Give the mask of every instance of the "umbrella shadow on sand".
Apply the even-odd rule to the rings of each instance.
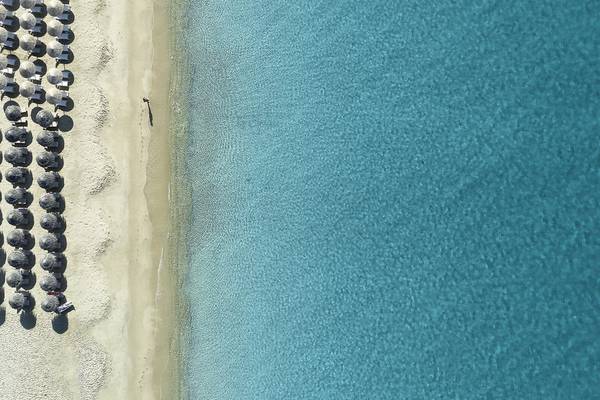
[[[30,301],[29,305],[20,312],[20,322],[23,328],[28,330],[32,329],[36,326],[37,322],[37,318],[33,311],[35,307],[35,298],[32,296],[30,296],[29,301]]]
[[[24,311],[20,313],[20,322],[23,328],[28,329],[26,330],[34,329],[37,324],[37,319],[34,313],[30,311]]]
[[[52,327],[55,332],[59,334],[64,334],[62,333],[68,332],[67,331],[69,327],[69,323],[68,316],[65,314],[61,314],[56,316],[52,319]]]

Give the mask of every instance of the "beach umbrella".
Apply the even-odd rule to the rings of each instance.
[[[12,146],[5,152],[4,156],[5,160],[14,166],[29,166],[31,159],[31,152],[27,148],[23,147],[16,147]]]
[[[55,190],[60,188],[62,183],[62,178],[58,172],[50,171],[52,172],[47,172],[43,173],[37,178],[37,182],[40,187],[44,189],[49,191],[51,190]]]
[[[60,36],[63,33],[64,29],[64,25],[59,21],[55,19],[54,19],[47,24],[47,33],[52,36],[56,37]]]
[[[31,239],[31,234],[27,231],[23,229],[13,229],[7,236],[7,243],[13,247],[19,248],[23,248],[27,247],[30,243]]]
[[[39,241],[40,248],[46,251],[51,252],[60,251],[62,246],[61,240],[61,236],[53,233],[49,233],[42,236]]]
[[[57,296],[51,295],[49,295],[42,301],[41,306],[42,310],[49,313],[54,312],[56,311],[60,304],[60,301]]]
[[[57,168],[60,164],[60,156],[52,152],[44,151],[39,153],[36,159],[37,164],[41,167],[45,169]]]
[[[19,43],[20,41],[20,46],[24,51],[28,52],[32,52],[35,48],[37,44],[37,39],[31,35],[29,34],[25,34],[20,38]]]
[[[53,123],[55,118],[51,112],[47,110],[39,110],[35,117],[35,122],[39,124],[41,126],[45,128],[49,127]]]
[[[12,225],[18,227],[26,226],[29,223],[31,214],[29,213],[28,209],[24,208],[18,208],[9,211],[6,218],[7,222]]]
[[[0,75],[0,90],[5,90],[8,86],[9,83],[8,79],[5,75],[1,74]]]
[[[57,58],[58,57],[63,53],[64,49],[65,46],[59,42],[55,39],[48,43],[46,50],[48,55],[53,58]]]
[[[10,252],[7,258],[7,261],[9,265],[15,268],[29,270],[33,268],[34,258],[32,251],[21,249],[17,249],[11,252]]]
[[[8,65],[8,59],[7,55],[3,54],[0,54],[0,70],[1,70],[5,69]]]
[[[7,42],[9,35],[9,33],[7,29],[3,27],[0,27],[0,42],[5,43]]]
[[[46,193],[41,196],[39,200],[39,204],[41,208],[47,211],[59,211],[61,207],[63,200],[62,196],[58,193]]]
[[[49,148],[54,148],[58,146],[58,142],[59,134],[54,131],[43,130],[43,131],[39,133],[36,139],[38,143],[39,144],[44,147]]]
[[[7,141],[14,143],[26,142],[27,138],[27,132],[24,128],[12,126],[6,130],[4,135]],[[11,111],[11,113],[18,114],[19,118],[17,120],[20,118],[20,110],[18,107],[16,111]],[[10,118],[7,113],[7,117],[10,121],[10,119],[15,117],[11,114]]]
[[[37,20],[35,16],[30,12],[24,12],[19,18],[21,28],[22,28],[26,30],[30,30],[34,28],[37,23]]]
[[[33,62],[26,60],[28,61],[23,61],[20,65],[19,72],[22,77],[26,78],[30,78],[34,76],[35,74],[35,65]]]
[[[15,288],[20,288],[23,284],[27,284],[24,282],[24,278],[21,272],[19,271],[13,271],[6,277],[6,282],[10,287]]]
[[[63,78],[63,71],[57,68],[52,68],[47,72],[46,77],[49,83],[56,85],[62,82]]]
[[[4,196],[6,202],[11,205],[16,206],[27,206],[29,199],[29,192],[22,188],[14,188],[7,191]]]
[[[22,115],[22,112],[19,106],[15,104],[11,104],[5,108],[5,114],[8,120],[12,122],[15,122],[20,120]]]
[[[28,9],[32,9],[41,1],[37,0],[20,0],[20,3],[21,7]]]
[[[47,213],[41,217],[40,222],[40,226],[44,229],[51,231],[57,231],[61,229],[64,225],[64,220],[59,214],[55,213]]]
[[[60,290],[61,286],[58,280],[55,276],[51,275],[44,275],[40,280],[40,285],[41,289],[47,292],[50,291],[56,291]]]
[[[6,180],[13,185],[18,186],[26,184],[29,176],[29,169],[22,167],[11,167],[6,171],[5,176]]]
[[[9,304],[13,309],[20,310],[24,308],[29,304],[28,296],[29,295],[22,292],[17,292],[13,294],[12,294],[10,298],[9,299]]]
[[[50,104],[57,105],[62,102],[65,96],[65,93],[53,87],[49,89],[46,93],[46,99]]]
[[[57,0],[47,0],[46,5],[47,11],[49,15],[55,17],[59,17],[64,11],[64,5],[61,1]]]
[[[63,254],[59,253],[47,253],[42,259],[40,263],[41,268],[49,272],[61,270],[65,264],[65,258]]]
[[[19,91],[20,95],[26,98],[31,98],[34,94],[36,91],[36,85],[30,81],[23,81],[19,86]]]

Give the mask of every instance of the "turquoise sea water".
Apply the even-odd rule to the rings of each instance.
[[[198,0],[186,11],[185,30],[191,76],[187,164],[193,199],[188,241],[189,264],[184,291],[191,305],[185,377],[189,399],[600,399],[600,23],[600,1],[324,1]]]

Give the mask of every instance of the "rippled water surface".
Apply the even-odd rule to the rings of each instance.
[[[190,399],[600,399],[600,145],[600,23],[600,2],[587,1],[318,1],[201,0],[188,9],[185,40],[191,65],[188,162],[193,201],[186,292],[191,304],[190,341],[185,365]]]

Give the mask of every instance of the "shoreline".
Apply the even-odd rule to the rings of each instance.
[[[163,258],[168,268],[160,271],[159,280],[171,288],[170,297],[161,303],[158,312],[168,323],[160,326],[157,335],[158,340],[166,344],[158,354],[154,364],[155,370],[161,371],[162,380],[155,380],[155,391],[160,399],[168,400],[187,397],[186,384],[184,374],[184,356],[187,343],[188,315],[188,302],[183,293],[185,289],[183,279],[187,269],[187,233],[191,209],[191,198],[185,166],[187,155],[187,132],[188,128],[187,109],[188,98],[186,80],[188,75],[186,55],[180,45],[180,41],[184,36],[183,22],[186,17],[186,7],[180,0],[170,4],[170,9],[158,0],[154,0],[161,13],[161,19],[155,26],[155,36],[160,37],[155,42],[155,52],[167,54],[163,59],[167,62],[168,72],[162,75],[168,78],[162,82],[167,82],[168,103],[170,114],[169,123],[167,127],[170,162],[170,182],[168,191],[169,223],[166,251]]]
[[[176,293],[177,274],[173,274],[170,259],[171,211],[170,190],[172,170],[171,159],[170,120],[170,38],[168,5],[155,0],[149,3],[137,2],[128,6],[129,20],[144,21],[145,29],[140,29],[139,23],[130,26],[130,75],[143,78],[129,90],[130,102],[141,111],[141,140],[131,138],[135,143],[132,149],[140,151],[138,163],[133,156],[131,160],[132,173],[136,165],[140,167],[139,173],[133,173],[131,178],[146,175],[143,183],[134,178],[129,182],[131,190],[142,196],[147,209],[141,219],[137,220],[137,230],[130,230],[133,254],[142,249],[146,250],[143,265],[139,265],[139,270],[133,269],[129,287],[134,309],[128,320],[130,350],[133,363],[128,386],[128,398],[151,399],[178,398],[176,383],[179,377],[177,341],[175,343],[177,321],[174,311],[177,302]],[[153,126],[150,126],[147,105],[142,102],[142,97],[149,97]],[[149,277],[142,284],[136,275],[141,272]],[[146,236],[139,238],[140,227]],[[136,202],[132,202],[130,208],[136,208]],[[133,216],[140,211],[132,210]],[[163,397],[163,393],[169,393],[168,397]]]
[[[152,77],[149,95],[155,124],[149,145],[149,163],[145,166],[148,179],[144,188],[144,192],[148,205],[152,235],[152,260],[158,260],[156,267],[156,286],[154,304],[156,316],[154,339],[156,344],[152,362],[153,377],[152,390],[155,399],[180,399],[178,384],[181,372],[180,349],[177,333],[179,326],[176,312],[178,301],[178,284],[180,276],[175,263],[176,250],[173,246],[177,240],[176,229],[178,222],[174,215],[175,203],[173,197],[174,169],[172,157],[174,153],[173,132],[171,113],[173,107],[172,100],[171,78],[174,70],[171,66],[172,58],[172,22],[168,4],[157,0],[153,0],[152,57]]]

